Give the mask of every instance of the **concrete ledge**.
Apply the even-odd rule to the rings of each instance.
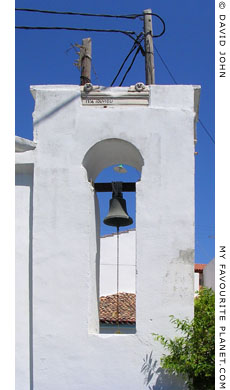
[[[27,151],[34,150],[36,147],[36,143],[27,139],[17,136],[15,136],[15,152],[18,153],[24,152]]]

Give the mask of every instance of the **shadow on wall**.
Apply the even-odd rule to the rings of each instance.
[[[148,390],[187,390],[187,385],[185,384],[183,379],[175,375],[171,375],[166,373],[164,369],[160,367],[156,368],[157,366],[157,360],[153,361],[153,351],[148,355],[147,353],[143,360],[144,362],[141,369],[141,373],[143,373],[144,377],[144,384]],[[155,380],[155,384],[151,383]]]

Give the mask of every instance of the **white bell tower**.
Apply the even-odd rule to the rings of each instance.
[[[184,386],[165,375],[159,364],[163,351],[161,345],[153,340],[152,333],[159,333],[173,338],[175,331],[168,318],[172,314],[180,318],[193,317],[194,283],[194,138],[199,102],[199,86],[185,85],[145,85],[109,88],[94,86],[88,90],[76,85],[50,85],[32,86],[31,91],[35,100],[34,120],[34,142],[16,154],[17,180],[16,200],[17,220],[16,266],[17,314],[16,350],[19,354],[16,363],[16,390],[109,390],[147,390],[149,385],[157,389],[178,390]],[[105,167],[122,163],[135,167],[142,175],[136,185],[136,334],[99,334],[98,300],[100,256],[99,212],[94,180]],[[155,373],[148,385],[141,371],[144,357],[151,355]]]

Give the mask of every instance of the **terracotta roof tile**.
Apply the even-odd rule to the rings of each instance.
[[[136,320],[136,295],[132,293],[118,293],[119,309],[119,323],[130,324],[135,324]],[[107,323],[116,324],[118,319],[117,312],[117,294],[106,296],[100,297],[100,301],[99,314],[101,323]]]
[[[203,270],[206,266],[206,264],[194,264],[194,268],[195,272],[201,272],[199,273],[203,272]]]

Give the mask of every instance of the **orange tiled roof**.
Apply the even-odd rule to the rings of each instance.
[[[119,323],[130,324],[135,324],[136,320],[136,295],[132,293],[118,293],[119,305]],[[103,323],[117,324],[117,294],[106,296],[100,297],[100,303],[99,312],[100,322]]]
[[[194,264],[194,271],[197,272],[202,273],[204,268],[206,267],[206,264]]]

